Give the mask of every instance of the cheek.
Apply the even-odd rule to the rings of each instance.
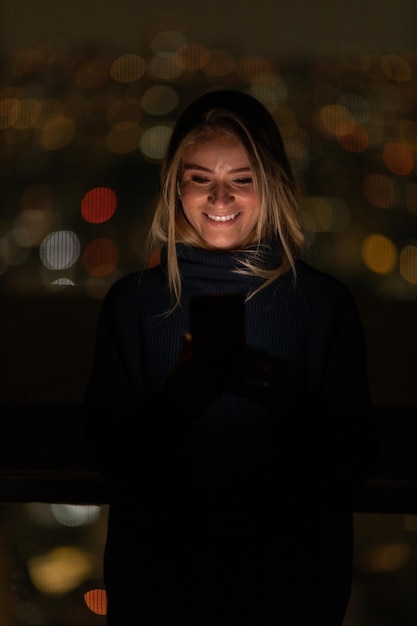
[[[183,205],[183,207],[185,207],[192,210],[198,203],[201,195],[194,191],[186,189],[182,191],[181,196],[180,198]]]
[[[196,200],[194,194],[182,194],[181,199],[181,203],[183,212],[186,218],[189,222],[194,223],[199,212],[195,210],[196,204]]]
[[[252,198],[247,201],[246,205],[249,209],[248,214],[251,220],[256,221],[259,219],[260,211],[260,205],[257,197],[255,194]]]

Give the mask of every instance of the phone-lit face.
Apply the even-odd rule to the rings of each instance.
[[[179,183],[183,211],[188,221],[208,245],[221,249],[229,249],[238,248],[254,230],[260,216],[259,200],[254,188],[251,170],[248,157],[241,143],[230,135],[220,134],[196,147],[189,148],[184,157],[184,172]]]

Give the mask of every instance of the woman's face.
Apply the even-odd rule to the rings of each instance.
[[[221,249],[230,249],[239,248],[254,230],[260,215],[259,199],[254,189],[252,174],[248,157],[241,143],[233,137],[223,133],[195,147],[190,148],[185,152],[183,176],[179,182],[180,197],[185,217],[208,245]]]

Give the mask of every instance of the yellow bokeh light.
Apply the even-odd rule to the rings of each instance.
[[[401,250],[400,255],[400,259],[399,263],[401,276],[409,283],[413,285],[417,285],[417,245],[407,245]]]
[[[19,117],[20,113],[20,101],[16,98],[4,98],[0,100],[0,129],[4,129],[13,126],[16,122]]]
[[[367,236],[363,242],[361,251],[363,260],[365,264],[369,269],[378,274],[387,274],[393,270],[396,264],[398,256],[397,250],[393,242],[386,236],[378,234],[372,234]]]
[[[315,233],[326,232],[339,232],[345,230],[349,222],[349,212],[346,206],[338,199],[319,196],[305,196],[300,202],[300,207],[302,211],[303,220],[305,228],[311,232]]]
[[[33,127],[37,122],[40,117],[42,110],[42,102],[38,99],[30,98],[26,98],[20,101],[19,114],[16,119],[12,125],[15,128],[21,130],[27,129]]]
[[[187,71],[195,71],[204,67],[210,59],[210,54],[206,48],[202,44],[196,43],[187,43],[180,47],[176,52],[173,58],[176,64],[181,68]]]
[[[36,136],[39,143],[47,150],[58,150],[63,148],[70,144],[73,138],[75,131],[75,122],[68,117],[61,115],[56,116],[52,116],[42,121],[38,126],[36,132]]]
[[[186,44],[186,40],[184,35],[181,32],[171,29],[159,31],[151,40],[149,46],[150,50],[155,54],[168,51],[174,52],[175,51],[182,46]]]
[[[136,54],[125,54],[118,57],[112,64],[110,68],[110,76],[115,80],[122,83],[134,82],[140,79],[144,74],[147,68],[147,63],[142,57]]]
[[[67,593],[77,587],[89,576],[93,569],[94,564],[91,558],[83,551],[77,548],[71,547],[58,547],[48,553],[41,556],[34,557],[28,561],[28,571],[33,584],[37,589],[43,593],[52,594],[60,594]]]
[[[351,124],[355,121],[349,110],[343,105],[330,104],[321,107],[319,113],[319,119],[322,127],[330,136],[338,136],[342,128],[342,133],[346,123]]]
[[[141,133],[141,127],[133,121],[122,121],[113,125],[107,134],[106,139],[106,146],[109,151],[118,154],[128,154],[138,149]]]
[[[382,68],[387,77],[395,81],[400,82],[406,82],[410,80],[412,75],[412,71],[408,62],[405,58],[397,54],[387,54],[382,57],[381,62]]]
[[[165,115],[173,111],[178,106],[179,100],[179,95],[175,89],[166,85],[154,85],[145,91],[141,100],[141,108],[147,113],[151,115]]]
[[[159,80],[163,80],[167,81],[171,80],[175,80],[179,78],[183,72],[183,70],[176,62],[176,55],[172,52],[161,52],[154,56],[153,56],[148,65],[148,73],[155,78]]]
[[[379,572],[395,572],[406,566],[410,557],[410,549],[408,545],[399,543],[394,543],[392,544],[388,544],[382,545],[375,549],[369,562],[369,570]]]
[[[15,239],[19,246],[26,247],[31,247],[38,246],[53,226],[53,220],[52,213],[46,208],[38,208],[23,210],[15,219],[12,232]]]

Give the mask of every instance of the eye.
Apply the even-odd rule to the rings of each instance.
[[[209,182],[209,179],[206,177],[199,175],[192,175],[191,180],[199,184],[205,184]]]
[[[234,180],[233,182],[238,185],[248,185],[253,183],[253,181],[251,177],[244,177],[235,179]]]

